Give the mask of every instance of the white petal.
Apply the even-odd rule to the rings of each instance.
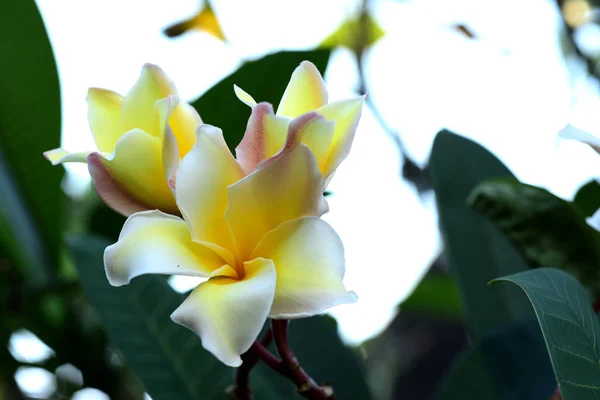
[[[120,286],[129,283],[131,279],[143,274],[153,273],[208,277],[214,271],[222,267],[226,262],[216,254],[204,246],[193,242],[187,224],[179,218],[155,210],[141,212],[131,215],[123,227],[118,242],[108,247],[104,254],[104,261],[108,280],[114,286]]]
[[[265,235],[253,253],[253,257],[270,258],[274,263],[277,275],[277,283],[274,301],[269,317],[274,318],[298,318],[312,316],[340,304],[354,303],[357,299],[355,294],[346,290],[343,284],[345,265],[343,244],[335,231],[324,221],[317,217],[305,217],[283,223],[278,227]]]
[[[250,262],[244,263],[246,275],[243,280],[237,280],[225,277],[212,278],[197,287],[171,316],[174,321],[196,332],[201,338],[203,347],[228,366],[236,367],[241,365],[242,361],[240,356],[248,350],[260,332],[265,321],[273,300],[275,285],[275,271],[271,260],[257,259]]]

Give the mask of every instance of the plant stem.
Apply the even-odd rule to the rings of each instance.
[[[233,400],[250,400],[253,398],[250,383],[250,373],[252,369],[261,358],[268,364],[265,358],[271,357],[275,363],[280,363],[266,348],[271,342],[273,337],[271,329],[269,327],[260,343],[256,340],[248,351],[241,356],[242,360],[242,364],[237,370],[234,385],[228,391],[229,397]]]
[[[288,320],[272,320],[272,327],[275,344],[281,360],[278,368],[282,369],[283,374],[293,381],[296,385],[299,394],[309,399],[318,400],[329,400],[334,399],[333,390],[329,387],[320,387],[300,366],[297,360],[290,349],[288,341]]]

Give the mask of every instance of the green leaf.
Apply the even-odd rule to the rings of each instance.
[[[269,55],[255,61],[245,63],[237,71],[225,78],[210,89],[192,104],[202,117],[205,123],[217,126],[222,129],[229,148],[233,151],[243,137],[251,110],[248,106],[239,101],[234,94],[233,85],[237,85],[253,96],[257,102],[270,102],[276,109],[287,85],[293,71],[303,60],[312,61],[323,75],[330,57],[330,50],[315,50],[313,51],[284,51]]]
[[[580,188],[576,194],[573,202],[581,214],[585,217],[589,217],[593,215],[600,207],[600,183],[596,180],[592,180]]]
[[[556,388],[556,382],[540,328],[535,320],[531,320],[510,325],[496,332],[485,336],[463,352],[453,363],[436,397],[437,400],[474,399],[499,400],[548,400]]]
[[[467,196],[480,183],[491,178],[505,176],[512,176],[511,172],[491,153],[475,142],[443,130],[437,136],[434,142],[429,165],[432,183],[436,194],[440,223],[452,272],[457,278],[462,294],[465,312],[469,324],[477,337],[493,331],[503,325],[519,319],[531,316],[531,310],[512,288],[506,287],[499,291],[490,291],[486,283],[496,277],[528,269],[527,264],[509,241],[488,220],[471,209],[467,204]]]
[[[43,277],[44,266],[57,259],[62,240],[62,208],[63,196],[60,185],[64,170],[54,167],[41,155],[44,151],[60,146],[61,123],[60,94],[58,76],[51,46],[40,14],[34,0],[0,2],[0,47],[2,51],[2,62],[0,66],[0,92],[2,96],[0,103],[0,187],[3,200],[0,204],[0,214],[3,236],[13,236],[14,243],[4,244],[13,257],[18,250],[14,246],[26,247],[14,260],[35,279]]]
[[[226,388],[233,383],[234,370],[227,367],[202,348],[200,340],[195,334],[171,321],[170,315],[185,298],[171,289],[163,277],[153,275],[137,277],[127,286],[116,288],[109,285],[105,275],[102,255],[109,242],[101,238],[90,236],[73,237],[68,243],[85,292],[96,309],[108,332],[113,344],[121,350],[129,367],[139,376],[153,399],[223,399]],[[292,349],[303,366],[317,382],[327,382],[334,387],[338,398],[364,400],[371,398],[359,365],[352,352],[340,342],[335,324],[329,317],[315,317],[292,322],[290,329],[290,342]],[[257,399],[275,400],[283,398],[298,398],[294,385],[275,374],[264,366],[259,366],[251,375],[252,388]]]
[[[469,200],[473,208],[495,222],[504,233],[522,252],[531,266],[552,265],[572,273],[596,294],[600,294],[600,235],[586,223],[585,219],[572,204],[556,196],[544,189],[521,183],[512,179],[494,179],[479,185],[472,193]]]
[[[413,312],[440,315],[450,317],[461,317],[463,313],[459,290],[454,280],[450,277],[444,274],[437,274],[428,273],[421,281],[409,297],[400,304],[401,310]]]
[[[572,276],[565,272],[552,268],[540,268],[500,278],[492,282],[506,281],[514,283],[523,289],[533,306],[546,343],[555,374],[564,400],[596,399],[600,397],[600,322],[592,307],[591,298],[581,284]]]

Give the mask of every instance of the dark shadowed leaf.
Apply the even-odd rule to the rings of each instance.
[[[572,273],[596,294],[600,294],[600,234],[588,225],[574,205],[556,196],[544,189],[521,183],[513,179],[494,179],[479,185],[472,193],[469,200],[473,208],[493,221],[518,248],[532,266],[553,265]]]
[[[514,283],[523,289],[533,306],[547,346],[558,383],[564,400],[591,400],[600,398],[600,322],[592,307],[592,300],[582,285],[571,274],[552,268],[540,268],[500,278],[492,282],[506,281]]]
[[[265,56],[258,60],[245,63],[235,72],[219,82],[192,104],[199,112],[205,123],[217,126],[222,129],[229,147],[233,151],[243,137],[251,110],[248,106],[239,101],[234,94],[233,85],[237,85],[253,96],[257,102],[267,101],[271,103],[276,109],[293,72],[296,67],[304,60],[312,61],[323,75],[329,60],[330,50],[315,50],[313,51],[285,51]]]
[[[484,148],[473,141],[443,130],[437,136],[434,142],[429,165],[431,179],[436,195],[442,233],[445,241],[448,261],[461,289],[466,317],[469,325],[477,336],[494,331],[503,325],[531,315],[531,310],[512,288],[507,287],[502,290],[490,290],[487,284],[492,278],[528,269],[527,265],[516,249],[493,224],[470,208],[467,204],[467,197],[472,190],[482,182],[495,177],[512,177],[511,173],[497,158]]]
[[[454,362],[435,399],[439,400],[483,399],[490,400],[548,400],[556,388],[556,382],[544,340],[536,319],[529,321],[521,322],[505,327],[499,331],[485,336],[463,352]]]
[[[593,215],[600,207],[600,183],[596,180],[592,180],[580,188],[576,194],[573,202],[581,214],[585,217],[589,217]]]

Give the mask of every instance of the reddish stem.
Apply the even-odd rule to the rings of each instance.
[[[231,399],[234,400],[249,400],[253,398],[250,383],[250,373],[252,369],[261,358],[268,364],[271,363],[280,363],[264,346],[268,346],[271,342],[273,337],[271,328],[269,328],[260,343],[256,340],[249,350],[241,356],[242,360],[242,364],[237,370],[234,386],[230,388],[228,392]]]
[[[299,394],[309,399],[318,400],[330,400],[334,399],[333,390],[329,387],[320,387],[300,366],[297,360],[290,349],[288,339],[288,320],[272,320],[272,328],[276,347],[281,359],[281,364],[285,372],[284,374],[295,383]]]

